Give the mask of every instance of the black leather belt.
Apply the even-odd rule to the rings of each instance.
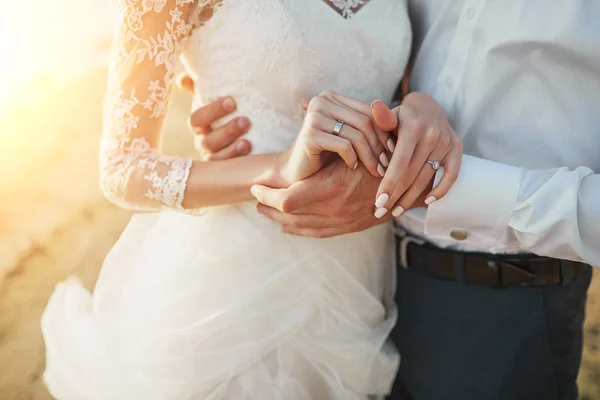
[[[477,253],[461,252],[438,248],[418,238],[404,234],[397,237],[397,259],[400,267],[412,270],[442,279],[458,281],[467,284],[485,286],[492,288],[502,288],[522,286],[568,285],[581,270],[589,267],[582,263],[532,255],[496,255],[484,253]]]

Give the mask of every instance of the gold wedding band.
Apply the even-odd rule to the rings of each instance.
[[[342,129],[344,125],[344,122],[338,120],[334,126],[332,133],[335,135],[340,135]]]

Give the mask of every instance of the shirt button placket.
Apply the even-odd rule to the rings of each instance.
[[[484,5],[485,0],[467,0],[464,4],[454,37],[450,46],[448,53],[447,61],[440,75],[440,79],[435,96],[442,104],[448,112],[454,102],[461,79],[465,71],[465,65],[472,42],[474,30],[477,20],[478,13]]]
[[[472,6],[468,7],[466,14],[468,20],[472,20],[476,15],[476,10],[475,6]]]

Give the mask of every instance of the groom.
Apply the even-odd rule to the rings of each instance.
[[[600,6],[596,0],[569,1],[515,0],[508,2],[477,0],[409,0],[415,43],[410,90],[428,93],[442,105],[452,126],[463,140],[464,152],[459,177],[448,194],[425,208],[409,210],[398,219],[398,323],[392,337],[403,357],[391,399],[477,399],[577,399],[576,381],[582,353],[582,327],[586,295],[591,276],[590,264],[600,266],[600,177],[600,132]],[[301,189],[267,190],[260,196],[259,212],[283,225],[287,233],[319,237],[350,233],[384,222],[373,216],[373,202],[379,181],[360,168],[354,171],[337,162],[302,183]],[[240,136],[250,128],[251,120],[241,117],[214,131],[210,124],[236,109],[234,100],[227,97],[196,111],[190,118],[206,158],[219,159],[248,154],[252,145]],[[398,135],[406,135],[400,118]],[[437,183],[444,171],[440,168],[433,183]]]

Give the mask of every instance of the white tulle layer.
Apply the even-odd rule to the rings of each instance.
[[[394,310],[383,308],[382,297],[393,269],[389,227],[383,226],[360,233],[324,240],[302,238],[282,234],[279,227],[256,213],[254,205],[249,203],[233,207],[213,208],[200,217],[167,212],[135,216],[105,261],[93,296],[74,279],[59,284],[43,316],[42,327],[47,349],[46,384],[53,395],[60,400],[209,400],[224,399],[247,400],[364,400],[370,395],[384,395],[389,391],[400,358],[386,340],[395,320]]]

